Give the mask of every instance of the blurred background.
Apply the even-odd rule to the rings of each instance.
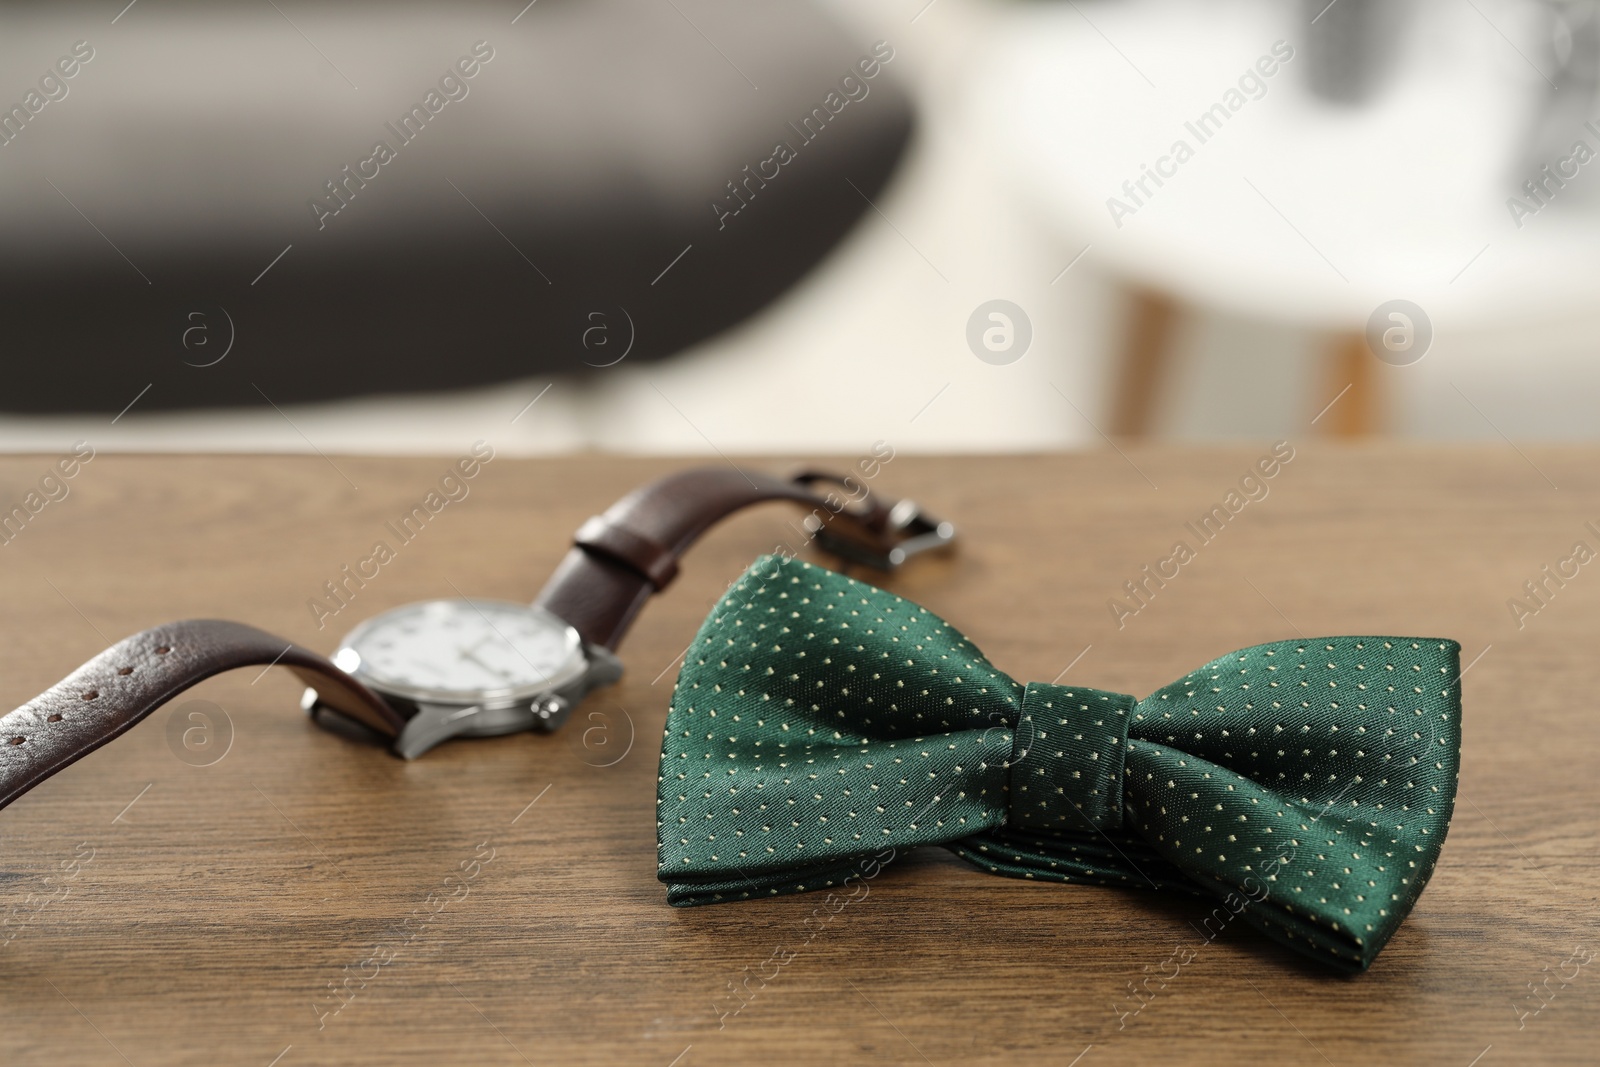
[[[82,438],[98,449],[449,452],[482,437],[511,452],[859,452],[880,439],[913,451],[1044,450],[1130,439],[1204,440],[1272,436],[1577,439],[1599,434],[1600,368],[1591,355],[1600,320],[1600,21],[1589,0],[787,0],[518,0],[440,5],[282,0],[238,4],[115,0],[109,3],[8,3],[0,11],[0,449],[57,451]]]

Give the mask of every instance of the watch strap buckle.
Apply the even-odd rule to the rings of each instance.
[[[803,525],[818,547],[844,560],[887,572],[895,571],[912,557],[951,546],[957,537],[954,525],[930,514],[909,498],[887,505],[864,490],[853,510],[848,505],[827,518],[814,511],[803,519]],[[821,472],[807,471],[795,476],[794,481],[807,486],[816,481],[832,481],[849,489],[848,480]],[[861,536],[852,536],[834,528],[839,519]]]

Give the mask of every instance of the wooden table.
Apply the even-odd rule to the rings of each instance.
[[[1517,629],[1506,601],[1581,540],[1600,548],[1600,449],[1304,447],[1252,502],[1120,631],[1106,603],[1242,477],[1267,446],[1014,458],[895,458],[874,484],[915,497],[960,525],[960,553],[917,562],[887,584],[948,617],[1019,678],[1073,680],[1141,694],[1234,647],[1295,634],[1362,632],[1453,636],[1464,644],[1467,737],[1457,818],[1432,886],[1368,975],[1335,977],[1236,925],[1203,944],[1200,904],[1146,893],[1035,884],[986,876],[938,849],[912,855],[806,944],[801,924],[822,902],[816,894],[689,910],[668,909],[655,874],[656,745],[681,649],[721,590],[758,553],[796,535],[781,505],[745,514],[712,533],[625,643],[626,681],[591,698],[560,734],[452,743],[411,764],[323,733],[304,720],[287,673],[240,671],[207,683],[0,814],[1,1063],[48,1064],[642,1063],[1127,1064],[1305,1062],[1427,1064],[1594,1063],[1600,1056],[1600,967],[1562,962],[1600,947],[1595,911],[1600,567],[1584,568]],[[673,462],[617,459],[496,460],[322,632],[306,601],[436,483],[449,459],[125,457],[100,454],[0,552],[0,589],[10,617],[0,659],[4,701],[18,705],[116,637],[174,617],[232,616],[331,651],[346,624],[413,599],[468,594],[531,599],[580,521]],[[167,732],[205,700],[227,712],[232,742],[218,762],[192,767]],[[1135,1016],[1128,985],[1196,942],[1199,957]],[[55,457],[0,460],[0,505],[21,497]],[[797,955],[746,1004],[728,993],[780,948]],[[391,931],[438,890],[450,900],[407,944]],[[328,987],[361,972],[375,975],[344,1003]],[[445,880],[479,858],[465,896]]]

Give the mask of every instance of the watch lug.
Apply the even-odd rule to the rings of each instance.
[[[315,688],[307,688],[302,695],[301,706],[315,725],[347,739],[389,747],[393,741],[393,736],[377,730],[365,721],[351,716],[325,700]]]
[[[584,651],[587,658],[588,669],[584,677],[585,693],[597,688],[612,684],[620,680],[624,673],[623,663],[611,649],[598,645],[584,645]]]
[[[410,761],[422,755],[440,743],[470,730],[475,716],[484,710],[480,707],[418,704],[416,712],[393,743],[393,752]]]

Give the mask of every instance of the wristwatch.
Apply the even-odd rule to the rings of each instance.
[[[726,466],[693,469],[670,475],[634,491],[577,530],[573,546],[532,605],[492,599],[440,599],[404,605],[361,623],[343,639],[331,662],[381,697],[404,723],[397,732],[373,723],[371,715],[349,713],[349,700],[328,700],[313,682],[301,702],[316,723],[337,732],[381,741],[405,759],[415,758],[448,738],[496,736],[526,730],[555,731],[590,691],[619,680],[624,668],[614,651],[648,598],[675,578],[680,557],[708,528],[734,511],[769,500],[787,500],[806,506],[805,537],[843,559],[890,571],[915,554],[951,543],[953,526],[930,518],[908,500],[885,506],[857,479],[808,470],[787,479]]]
[[[553,730],[589,690],[618,679],[623,668],[613,651],[647,598],[672,580],[681,554],[713,523],[744,506],[767,500],[789,500],[811,509],[803,522],[807,539],[846,560],[890,571],[912,556],[953,541],[952,525],[931,519],[907,500],[885,507],[854,480],[809,470],[787,480],[730,467],[688,470],[640,488],[579,529],[572,548],[533,605],[478,599],[433,601],[401,607],[358,626],[332,660],[253,626],[221,619],[186,620],[157,626],[119,641],[42,694],[0,718],[0,807],[131,728],[187,688],[222,671],[249,666],[286,667],[308,686],[303,704],[319,725],[382,740],[403,757],[413,758],[449,736],[491,736],[526,729]]]

